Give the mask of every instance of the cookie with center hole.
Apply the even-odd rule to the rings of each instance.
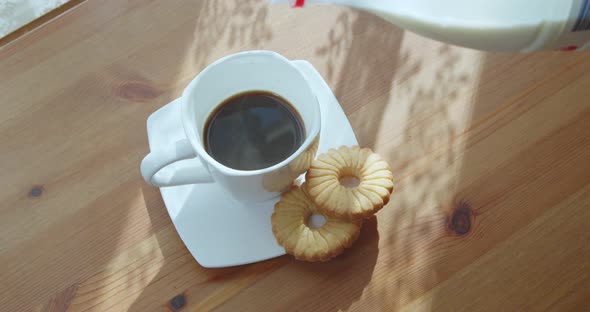
[[[310,261],[326,261],[340,254],[358,238],[363,220],[350,220],[321,214],[305,190],[305,184],[301,187],[294,186],[289,191],[282,194],[280,201],[275,205],[275,209],[271,217],[273,233],[280,245],[284,247],[286,252],[299,260]],[[316,217],[323,217],[323,223],[312,220]]]
[[[393,176],[388,164],[384,161],[382,157],[367,148],[361,148],[357,146],[343,146],[336,149],[331,149],[314,160],[306,175],[306,181],[309,195],[322,213],[337,217],[353,219],[370,217],[388,203],[394,187]]]

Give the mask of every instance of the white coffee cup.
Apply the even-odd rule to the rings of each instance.
[[[309,168],[317,150],[320,128],[320,107],[314,91],[301,71],[284,57],[272,51],[247,51],[223,57],[211,64],[195,77],[185,89],[180,100],[181,109],[178,122],[182,124],[186,138],[160,147],[155,147],[141,162],[141,172],[145,180],[152,185],[160,187],[205,183],[217,183],[236,199],[243,201],[262,201],[275,197],[291,185],[294,179]],[[277,164],[263,169],[247,171],[232,169],[218,162],[207,153],[203,144],[204,127],[211,113],[226,99],[236,94],[256,90],[268,91],[279,95],[293,105],[302,118],[306,136],[303,143],[294,154]],[[194,158],[201,161],[179,162],[181,160]],[[173,170],[164,167],[174,163]]]

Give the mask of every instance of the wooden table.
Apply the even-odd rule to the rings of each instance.
[[[319,7],[302,10],[267,6],[264,1],[149,1],[87,0],[41,27],[0,48],[0,310],[5,311],[163,310],[280,311],[394,311],[487,311],[588,310],[590,306],[590,53],[542,53],[534,55],[488,54],[441,44],[399,29],[375,17],[344,8]],[[329,263],[303,263],[286,256],[260,263],[224,269],[206,269],[198,265],[181,242],[167,214],[158,190],[141,181],[138,164],[148,149],[145,125],[147,116],[179,95],[182,89],[205,65],[226,54],[249,49],[272,49],[292,59],[307,59],[322,73],[341,102],[362,145],[373,148],[390,162],[398,184],[391,203],[364,225],[360,239],[346,253]]]

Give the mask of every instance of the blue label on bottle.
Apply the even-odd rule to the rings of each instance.
[[[590,30],[590,0],[583,0],[582,6],[578,16],[576,22],[573,27],[572,31],[575,32],[582,31],[586,31]]]

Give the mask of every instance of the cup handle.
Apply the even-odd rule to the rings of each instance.
[[[141,173],[146,182],[158,187],[176,186],[180,185],[204,183],[212,183],[213,179],[210,174],[207,168],[197,159],[190,143],[186,138],[178,141],[172,146],[150,152],[142,161],[141,166]],[[163,169],[167,166],[182,160],[194,159],[195,161],[177,163],[174,169],[169,168]]]

